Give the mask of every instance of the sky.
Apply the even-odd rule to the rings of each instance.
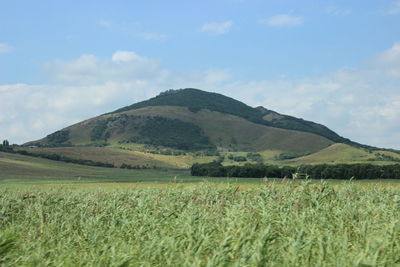
[[[252,106],[263,106],[278,112],[324,124],[339,134],[360,143],[381,147],[400,149],[400,0],[296,0],[207,0],[197,1],[185,0],[110,1],[72,0],[10,1],[0,0],[0,139],[20,144],[37,139],[74,123],[150,98],[168,89],[197,88],[230,96]]]

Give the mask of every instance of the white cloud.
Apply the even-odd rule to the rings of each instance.
[[[152,33],[141,33],[140,35],[144,40],[151,41],[163,41],[167,39],[167,36],[162,34]]]
[[[376,61],[382,64],[387,65],[395,65],[400,66],[400,42],[397,42],[389,49],[381,53],[376,57]]]
[[[136,61],[144,59],[135,53],[130,51],[116,51],[112,56],[112,61],[115,62],[129,62]]]
[[[330,74],[316,77],[293,78],[287,77],[276,79],[248,81],[235,80],[234,73],[225,69],[217,69],[180,73],[173,73],[161,67],[157,60],[139,55],[131,51],[117,51],[108,58],[99,58],[93,55],[85,55],[70,61],[54,61],[46,64],[46,71],[55,82],[43,85],[28,85],[24,84],[0,85],[0,98],[3,102],[0,106],[0,138],[6,138],[13,142],[24,142],[36,139],[76,122],[94,116],[149,98],[167,89],[192,87],[210,91],[215,91],[235,98],[253,106],[261,105],[278,112],[322,123],[338,133],[355,141],[376,146],[400,148],[400,108],[399,77],[393,74],[400,73],[399,42],[357,68],[342,68]]]
[[[222,34],[227,33],[230,29],[232,27],[233,23],[232,21],[226,21],[219,23],[215,22],[204,24],[200,29],[201,32],[206,32],[214,34]]]
[[[0,54],[3,54],[11,52],[13,49],[13,47],[5,43],[0,43]]]
[[[98,24],[103,27],[107,28],[111,28],[112,27],[112,23],[110,21],[104,20],[100,20],[99,22],[98,20]]]
[[[400,14],[400,1],[398,0],[399,1],[395,1],[391,4],[393,5],[388,9],[386,13],[390,15],[395,15]]]
[[[379,67],[381,71],[382,72],[377,75],[383,75],[388,76],[397,80],[396,82],[398,83],[400,79],[400,42],[397,42],[390,48],[383,52],[379,54],[368,63],[372,66],[379,66]]]
[[[400,60],[399,43],[397,43],[358,68],[343,68],[328,75],[298,79],[289,79],[246,82],[234,82],[223,87],[225,92],[238,99],[246,99],[249,104],[256,106],[263,105],[270,109],[283,113],[322,123],[338,133],[355,141],[380,147],[390,147],[400,149],[400,94],[399,90],[400,68]]]
[[[280,14],[278,15],[272,16],[268,18],[261,20],[261,22],[269,26],[293,26],[300,25],[304,23],[304,18],[301,16],[294,16],[290,14]]]
[[[157,60],[152,59],[137,55],[136,53],[129,51],[117,51],[112,55],[111,59],[102,59],[92,55],[83,55],[77,59],[69,61],[65,61],[57,60],[45,63],[45,70],[52,80],[59,83],[78,84],[95,84],[104,83],[110,81],[129,81],[137,79],[141,79],[146,80],[150,78],[161,79],[165,75],[165,71],[161,69]]]
[[[352,12],[353,11],[349,8],[343,8],[335,6],[328,6],[325,10],[326,13],[330,15],[339,16],[343,16],[350,15]]]

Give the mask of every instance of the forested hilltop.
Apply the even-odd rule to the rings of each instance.
[[[337,134],[321,124],[281,114],[263,107],[251,107],[242,102],[223,95],[191,88],[166,91],[153,98],[92,118],[82,121],[49,134],[43,138],[23,145],[28,153],[44,155],[49,155],[53,158],[70,159],[77,159],[89,162],[97,162],[119,166],[123,164],[130,166],[148,166],[188,168],[194,163],[202,163],[211,162],[219,157],[224,157],[224,165],[242,165],[248,161],[280,165],[286,165],[360,163],[370,163],[376,165],[392,164],[400,161],[399,151],[380,149],[355,143]],[[257,153],[257,161],[250,158],[246,159],[247,153]],[[118,155],[119,160],[113,160],[110,155]],[[127,152],[130,156],[130,160],[125,160]]]
[[[207,109],[218,112],[230,114],[241,117],[252,122],[264,125],[285,129],[303,131],[313,133],[324,137],[334,142],[347,143],[354,143],[349,140],[340,136],[325,126],[320,124],[305,120],[286,115],[280,114],[276,112],[262,107],[254,108],[232,98],[216,93],[206,92],[198,89],[190,88],[185,89],[171,90],[166,91],[155,97],[117,110],[111,113],[118,113],[141,108],[151,106],[178,106],[187,107],[191,112],[196,112],[202,109]]]

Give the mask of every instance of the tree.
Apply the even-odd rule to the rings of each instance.
[[[3,146],[6,147],[10,146],[9,145],[9,141],[8,140],[4,140],[3,142]]]

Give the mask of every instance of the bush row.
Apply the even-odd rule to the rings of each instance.
[[[51,160],[60,161],[69,163],[73,163],[83,165],[100,167],[115,168],[114,164],[108,163],[99,162],[90,160],[80,159],[76,159],[56,154],[35,153],[29,152],[25,150],[14,150],[9,148],[6,150],[0,148],[0,151],[11,153],[24,155],[43,158]]]
[[[305,165],[298,167],[286,166],[280,167],[275,165],[255,164],[250,164],[248,163],[243,166],[224,166],[219,162],[215,161],[211,163],[201,164],[194,164],[191,168],[191,176],[198,176],[223,177],[239,177],[260,178],[264,177],[283,178],[292,178],[294,174],[301,177],[308,177],[312,179],[400,179],[400,164],[389,165],[381,166],[369,164],[344,164],[330,165],[326,164],[314,165]]]

